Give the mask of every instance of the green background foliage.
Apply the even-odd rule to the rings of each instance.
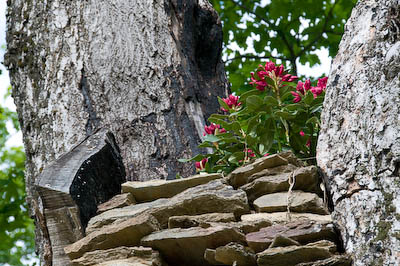
[[[308,62],[311,67],[321,62],[315,51],[321,48],[328,49],[330,57],[334,57],[337,52],[339,43],[344,30],[344,24],[357,0],[270,0],[210,0],[219,14],[223,23],[224,39],[224,54],[228,55],[225,64],[232,87],[232,91],[241,92],[251,88],[247,84],[249,73],[255,70],[260,63],[273,58],[283,63],[286,69],[291,69],[290,74],[297,75],[297,64],[304,65]],[[251,46],[255,50],[248,53],[242,52]],[[238,46],[232,46],[234,42]]]
[[[0,265],[8,264],[14,266],[20,266],[27,265],[30,260],[34,257],[34,227],[32,219],[29,218],[25,196],[24,167],[25,155],[22,147],[8,147],[5,145],[10,136],[10,133],[7,128],[7,124],[11,125],[17,130],[19,130],[19,126],[16,113],[9,110],[8,108],[0,106],[0,199]],[[5,97],[10,97],[8,92]]]

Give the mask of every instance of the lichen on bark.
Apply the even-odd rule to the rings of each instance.
[[[400,265],[400,241],[396,236],[400,230],[400,184],[399,180],[400,152],[400,67],[400,3],[396,0],[372,1],[373,0],[359,1],[345,27],[345,32],[341,42],[338,54],[334,60],[330,73],[322,120],[322,127],[317,149],[317,162],[327,177],[332,191],[333,201],[335,207],[333,215],[342,233],[346,251],[354,256],[356,265]]]

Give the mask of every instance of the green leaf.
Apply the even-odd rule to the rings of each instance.
[[[183,163],[193,161],[201,161],[203,159],[208,157],[208,156],[201,154],[199,154],[193,157],[188,159],[184,159],[182,158],[178,159],[178,161]]]
[[[254,116],[248,120],[247,134],[250,134],[255,128],[259,122],[259,115],[256,115]]]
[[[308,91],[302,101],[304,101],[305,104],[309,105],[314,101],[314,97],[312,93],[309,91]]]
[[[234,163],[236,164],[240,162],[238,161],[242,161],[244,158],[244,152],[237,152],[233,153],[229,158],[228,160],[230,163]]]
[[[223,120],[228,118],[229,117],[228,115],[216,114],[210,114],[212,115],[208,118],[213,118]]]
[[[216,142],[220,141],[220,138],[215,135],[210,134],[206,134],[206,136],[204,136],[204,141],[213,142],[211,143]]]
[[[263,103],[263,100],[259,97],[255,95],[251,95],[253,96],[249,96],[246,101],[247,108],[252,111],[254,111],[262,107]]]
[[[219,125],[223,128],[227,130],[231,130],[231,128],[232,124],[228,122],[227,122],[224,120],[209,116],[211,117],[208,118],[209,122],[214,123]]]
[[[262,92],[256,89],[252,89],[252,90],[247,91],[240,95],[239,101],[245,103],[248,97],[251,96],[256,95],[260,95],[261,93]]]
[[[310,118],[306,121],[306,125],[309,124],[320,125],[320,122],[318,118],[314,116]]]
[[[279,105],[279,104],[276,98],[275,98],[271,96],[265,96],[264,99],[264,103],[271,106],[275,106],[274,107]]]
[[[262,148],[261,145],[259,150],[261,154],[264,154],[270,150],[272,146],[274,139],[274,131],[272,130],[267,130],[264,134],[260,136],[260,144],[262,144]]]
[[[228,105],[219,97],[218,96],[218,101],[221,107],[225,109],[225,110],[229,110],[230,109]]]
[[[286,120],[290,120],[295,118],[295,115],[292,114],[286,111],[277,111],[273,114],[276,116],[278,116]]]

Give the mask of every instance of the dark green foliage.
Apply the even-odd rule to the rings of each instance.
[[[224,52],[229,58],[225,64],[232,87],[232,91],[238,92],[245,91],[251,87],[247,84],[249,72],[257,68],[258,64],[269,59],[280,59],[286,67],[290,69],[292,74],[297,75],[296,61],[302,64],[309,63],[311,67],[321,62],[315,52],[319,48],[327,48],[331,57],[336,55],[339,43],[344,30],[344,24],[357,0],[273,0],[269,1],[253,0],[210,0],[219,14],[223,23],[224,39]],[[249,44],[253,46],[255,53],[240,53],[237,49],[229,48],[231,43],[235,43],[242,49],[247,49]]]
[[[27,265],[27,261],[31,259],[34,254],[34,225],[28,214],[25,198],[24,167],[25,155],[22,147],[4,147],[10,135],[7,129],[6,125],[9,121],[18,131],[19,127],[17,117],[15,112],[11,112],[8,108],[0,107],[0,199],[0,256],[0,265],[7,263],[12,266]]]

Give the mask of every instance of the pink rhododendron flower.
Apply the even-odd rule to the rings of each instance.
[[[297,76],[293,76],[289,74],[285,74],[285,70],[283,65],[277,66],[272,62],[266,62],[265,66],[261,65],[259,65],[259,69],[261,69],[257,72],[257,77],[255,77],[254,73],[251,73],[251,80],[250,84],[251,84],[261,91],[264,91],[266,87],[270,86],[265,80],[266,76],[272,79],[276,79],[276,80],[279,85],[284,81],[291,82],[298,78]]]
[[[204,170],[205,166],[206,162],[207,164],[208,159],[206,158],[203,159],[199,162],[195,162],[196,171],[199,171]]]
[[[323,89],[325,89],[327,84],[328,77],[324,77],[324,78],[319,79],[317,85],[317,87],[319,87]]]
[[[302,131],[301,131],[298,133],[302,136],[305,136],[305,133]]]
[[[256,156],[254,152],[250,149],[247,149],[247,157],[255,157]],[[243,151],[246,152],[246,150]]]
[[[300,94],[293,91],[291,91],[291,94],[295,97],[293,101],[295,103],[302,101],[301,100],[301,98]]]
[[[238,96],[235,96],[231,94],[226,98],[221,99],[229,106],[229,108],[236,110],[241,106],[241,102],[238,102],[239,98]],[[229,111],[222,107],[221,106],[221,110],[225,112],[227,112]]]
[[[317,87],[313,87],[311,90],[312,94],[313,92],[314,98],[316,98],[325,90],[327,83],[327,81],[328,77],[324,77],[324,78],[319,79],[317,85]]]
[[[267,153],[262,156],[265,157],[269,156],[269,153]]]
[[[309,147],[311,146],[311,139],[308,139],[306,143],[306,146]]]
[[[298,81],[298,83],[296,87],[296,92],[291,92],[294,97],[295,97],[293,101],[295,103],[300,102],[302,97],[302,96],[306,95],[307,91],[309,91],[313,94],[314,98],[316,98],[325,90],[327,81],[327,77],[325,77],[318,80],[318,84],[316,88],[311,86],[311,82],[309,79],[305,81],[305,83]]]
[[[209,135],[216,135],[220,133],[224,133],[227,131],[223,128],[220,128],[222,127],[218,124],[211,123],[211,125],[209,126],[205,126],[205,132],[203,134],[204,136]]]

